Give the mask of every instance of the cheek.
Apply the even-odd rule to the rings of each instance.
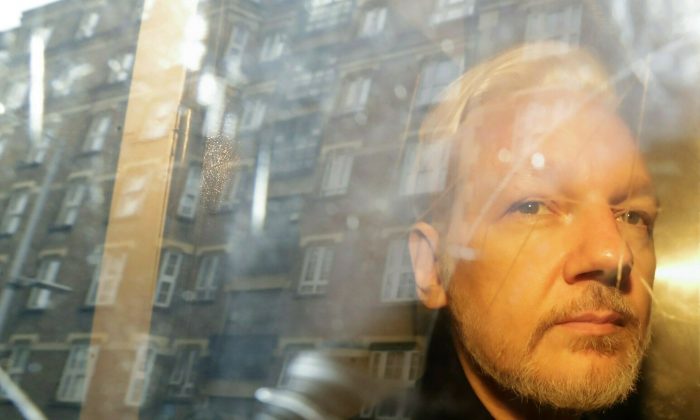
[[[488,287],[482,287],[482,293],[491,301],[503,300],[510,305],[517,306],[540,302],[553,283],[560,276],[563,258],[566,252],[564,243],[551,233],[544,234],[530,230],[526,232],[498,231],[494,229],[488,234],[483,237],[483,241],[479,245],[481,250],[478,254],[478,260],[474,262],[474,272],[479,273],[480,277],[486,277],[489,281]]]

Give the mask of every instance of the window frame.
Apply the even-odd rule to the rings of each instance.
[[[304,296],[322,295],[326,293],[332,273],[335,256],[335,245],[327,243],[325,244],[314,244],[310,245],[305,248],[304,257],[301,274],[298,282],[297,293]]]
[[[10,236],[18,232],[21,226],[23,217],[30,201],[30,188],[18,188],[13,190],[9,197],[2,220],[0,224],[0,234]]]
[[[373,83],[372,78],[368,75],[357,75],[346,80],[339,105],[339,110],[342,112],[359,112],[364,110],[368,104]]]
[[[151,344],[146,342],[137,346],[136,353],[132,366],[124,399],[125,405],[132,407],[140,407],[144,405],[148,399],[150,387],[157,356],[157,349]]]
[[[128,253],[122,250],[112,249],[105,249],[101,254],[94,268],[90,286],[85,298],[85,306],[92,307],[114,304],[118,295],[119,287],[123,279],[124,272],[128,261]],[[105,275],[102,275],[103,267]],[[107,260],[107,265],[104,264]]]
[[[401,237],[390,240],[387,249],[380,298],[382,303],[391,303],[412,302],[416,300],[415,280],[410,255],[408,249],[408,242],[406,237]],[[405,296],[402,292],[406,289],[411,290]],[[410,284],[406,286],[406,281]]]
[[[153,307],[166,308],[170,306],[182,265],[184,255],[181,251],[173,249],[167,249],[163,251],[156,287],[153,298]],[[169,267],[169,258],[176,258],[172,269],[173,273],[168,275]],[[168,288],[164,295],[164,299],[161,299],[162,289],[166,284]]]
[[[81,150],[84,153],[93,153],[102,151],[109,135],[113,121],[113,116],[108,112],[104,112],[93,115],[87,130],[85,136]]]
[[[46,283],[55,284],[59,284],[58,279],[58,275],[60,271],[62,263],[62,258],[58,256],[53,255],[40,258],[36,276],[36,280]],[[49,307],[53,291],[35,286],[30,289],[29,296],[25,307],[30,310],[45,310]]]
[[[199,204],[201,194],[202,178],[202,168],[198,165],[190,165],[188,169],[178,202],[177,216],[181,218],[192,220],[195,218]]]
[[[433,193],[441,191],[445,188],[449,166],[449,161],[452,143],[448,140],[436,140],[429,142],[409,142],[406,146],[400,176],[399,194],[405,196]]]
[[[195,289],[195,299],[198,301],[212,301],[215,299],[220,286],[221,261],[224,255],[219,252],[210,252],[199,256],[196,278]],[[211,265],[213,263],[213,269]]]
[[[168,379],[168,394],[173,397],[178,398],[189,398],[193,396],[197,379],[197,371],[198,365],[202,356],[203,350],[200,345],[182,344],[177,346],[175,353],[175,360],[173,365],[173,369]]]
[[[87,193],[88,187],[86,180],[78,178],[70,181],[67,184],[60,207],[54,222],[54,227],[59,228],[71,228],[78,220],[80,209]]]
[[[56,393],[56,400],[61,402],[80,403],[84,401],[94,369],[99,352],[99,347],[88,342],[81,342],[72,343],[64,366]],[[76,385],[75,380],[78,379],[82,381],[82,389]],[[82,356],[80,352],[85,352]]]
[[[350,183],[355,158],[354,154],[346,150],[341,152],[333,153],[326,157],[326,161],[323,170],[320,192],[322,196],[327,197],[341,195],[347,193]]]
[[[376,5],[376,6],[366,9],[363,14],[358,36],[362,38],[368,38],[376,36],[385,31],[387,19],[388,9],[387,5]]]

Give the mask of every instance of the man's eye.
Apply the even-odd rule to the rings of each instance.
[[[619,220],[631,225],[636,226],[645,227],[649,224],[647,220],[643,214],[639,212],[635,211],[625,211],[618,216]]]
[[[546,209],[545,205],[541,202],[537,201],[526,201],[528,202],[523,202],[513,205],[509,210],[510,213],[517,213],[530,215],[534,215],[540,213]]]

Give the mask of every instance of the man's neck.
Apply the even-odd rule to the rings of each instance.
[[[496,419],[530,419],[534,418],[543,419],[578,419],[580,416],[574,413],[551,409],[546,408],[523,399],[514,394],[513,392],[505,389],[499,385],[491,378],[486,376],[467,358],[458,352],[459,359],[467,379],[475,394],[491,415]]]

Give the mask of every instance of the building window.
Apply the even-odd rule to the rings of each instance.
[[[149,176],[146,173],[141,175],[130,175],[124,182],[124,186],[121,191],[117,205],[114,211],[114,217],[119,218],[127,217],[135,215],[142,207],[146,197],[146,188]]]
[[[38,270],[36,276],[36,281],[45,284],[57,284],[57,277],[60,267],[62,261],[58,258],[53,257],[51,258],[44,258],[40,261]],[[45,288],[35,286],[31,288],[27,305],[27,309],[46,309],[50,303],[51,291]]]
[[[98,353],[98,347],[90,345],[88,342],[80,342],[72,344],[63,372],[59,385],[56,397],[57,401],[68,402],[75,402],[79,403],[84,400],[94,368]]]
[[[576,4],[559,10],[534,10],[529,13],[527,18],[525,38],[527,42],[546,40],[558,40],[572,44],[578,44],[580,32],[582,8],[580,4]]]
[[[133,363],[125,398],[125,404],[134,407],[139,407],[147,400],[150,383],[156,358],[156,350],[148,343],[144,343],[137,348],[136,352],[136,356]]]
[[[306,249],[302,272],[298,288],[298,293],[302,295],[308,295],[321,294],[325,293],[328,284],[334,257],[334,250],[332,246],[327,245],[323,246],[311,246]]]
[[[364,14],[359,32],[359,36],[364,37],[369,37],[374,36],[380,33],[384,30],[385,22],[386,22],[387,8],[383,6],[381,7],[375,7],[368,10]]]
[[[253,130],[259,128],[263,122],[266,110],[266,103],[261,99],[251,99],[244,101],[243,106],[242,116],[240,124],[240,130]]]
[[[298,70],[291,83],[287,96],[287,100],[298,100],[318,97],[327,92],[329,87],[335,78],[335,74],[332,68],[325,68],[314,71],[302,70]]]
[[[392,240],[390,243],[387,254],[383,279],[381,297],[383,302],[393,302],[410,301],[414,300],[416,296],[413,270],[406,240],[403,238]]]
[[[218,206],[218,210],[221,211],[231,210],[236,204],[238,202],[244,199],[244,195],[248,193],[250,187],[252,174],[248,169],[240,168],[233,172],[227,181],[221,195]]]
[[[37,141],[30,140],[29,148],[26,156],[24,160],[24,164],[29,165],[41,165],[45,160],[51,143],[55,136],[56,129],[54,128],[44,129],[44,135]]]
[[[29,360],[31,345],[30,341],[24,340],[14,341],[11,347],[11,352],[7,361],[7,365],[5,367],[5,371],[16,385],[20,385],[21,379],[25,372],[26,372]],[[0,388],[0,398],[7,398],[4,392],[4,388]]]
[[[307,0],[307,10],[306,31],[313,31],[331,28],[341,24],[349,19],[352,11],[353,2],[349,0]]]
[[[82,148],[82,151],[86,153],[95,152],[102,150],[108,136],[112,121],[111,115],[107,114],[100,114],[94,116],[92,119],[84,140]]]
[[[461,18],[474,13],[475,0],[437,0],[435,10],[432,16],[432,22],[436,24]]]
[[[292,175],[311,171],[315,168],[320,138],[320,131],[315,122],[305,118],[301,118],[281,123],[277,126],[277,134],[273,139],[270,170],[271,174],[276,176],[285,175]]]
[[[400,351],[371,351],[371,361],[370,366],[372,377],[379,379],[409,383],[413,383],[417,378],[419,374],[419,365],[420,359],[418,351]]]
[[[363,110],[366,106],[369,95],[371,84],[371,79],[366,76],[350,79],[345,85],[345,87],[340,105],[341,111],[348,112],[358,112]]]
[[[370,366],[372,376],[377,379],[389,381],[402,387],[407,388],[412,386],[418,376],[420,360],[418,351],[391,351],[375,351],[371,352]],[[407,419],[412,417],[411,414],[406,393],[400,393],[382,401],[374,407],[368,406],[364,408],[361,413],[361,417],[365,418],[374,416],[377,419],[388,420]]]
[[[102,256],[97,256],[98,260],[94,267],[91,284],[84,303],[88,306],[103,305],[109,305],[115,302],[123,275],[127,260],[127,255],[124,251],[110,250],[106,250]]]
[[[321,194],[324,196],[329,196],[343,194],[347,191],[350,179],[353,164],[354,156],[348,153],[342,153],[331,156],[326,160],[321,187]]]
[[[161,261],[156,290],[154,296],[154,306],[159,307],[167,307],[170,305],[180,270],[183,257],[182,253],[172,250],[166,250],[163,254]]]
[[[462,67],[461,60],[455,61],[456,59],[448,58],[443,60],[430,62],[424,67],[421,77],[416,102],[420,105],[427,105],[435,103],[442,99],[441,95],[447,86],[456,79],[460,75]]]
[[[224,60],[224,64],[227,76],[230,78],[236,79],[242,76],[242,71],[241,73],[244,50],[249,36],[249,32],[247,28],[241,25],[237,25],[232,28]]]
[[[180,198],[177,212],[178,216],[188,219],[193,219],[195,215],[199,200],[201,189],[201,168],[198,166],[191,166],[188,171],[187,176]]]
[[[176,353],[174,367],[169,379],[168,385],[169,395],[178,398],[188,398],[193,396],[195,387],[196,377],[196,372],[201,351],[200,346],[178,346]]]
[[[195,288],[196,300],[207,301],[214,299],[219,288],[219,266],[221,255],[219,254],[207,254],[200,257]]]
[[[409,195],[435,192],[443,189],[445,185],[449,163],[450,141],[436,141],[434,142],[421,142],[420,144],[412,143],[407,144],[401,173],[400,186],[399,192],[403,195]]]
[[[77,63],[69,63],[64,66],[64,70],[59,75],[59,76],[52,80],[50,84],[53,96],[58,97],[64,97],[72,93],[75,84],[81,79],[94,72],[93,66],[85,62],[79,62]]]
[[[11,193],[2,221],[0,228],[0,234],[7,235],[12,235],[18,231],[24,214],[29,202],[29,190],[25,189],[17,189]]]
[[[86,190],[86,186],[84,180],[74,180],[69,183],[66,189],[54,226],[59,227],[72,227],[77,220],[81,204],[83,200]]]
[[[271,34],[265,37],[263,43],[260,53],[260,62],[266,62],[274,60],[278,58],[283,54],[286,42],[287,42],[287,35],[279,33],[274,33],[276,34]]]
[[[95,12],[91,12],[83,15],[80,20],[76,34],[76,39],[84,39],[91,38],[95,33],[98,24],[100,19],[100,15]]]
[[[107,65],[109,70],[108,79],[108,83],[117,83],[125,81],[129,78],[134,60],[134,53],[126,53],[118,57],[109,59]]]

